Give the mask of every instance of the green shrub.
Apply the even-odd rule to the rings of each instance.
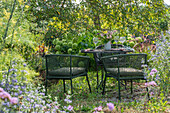
[[[0,52],[1,55],[0,60],[0,77],[1,77],[0,79],[2,80],[2,77],[6,70],[13,69],[13,67],[14,65],[16,70],[17,70],[16,74],[21,75],[22,75],[21,72],[22,74],[22,69],[23,71],[24,69],[26,74],[24,75],[29,81],[33,80],[31,79],[39,74],[37,73],[36,73],[32,67],[28,64],[27,63],[26,61],[18,52],[14,51],[12,53],[7,50],[2,51],[4,52]],[[23,76],[19,76],[17,77],[21,77]]]

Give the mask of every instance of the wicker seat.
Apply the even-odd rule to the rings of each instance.
[[[48,55],[44,56],[46,57],[46,95],[47,93],[47,88],[48,80],[55,79],[63,79],[64,93],[65,91],[65,80],[71,80],[71,91],[73,94],[72,85],[72,79],[78,77],[82,76],[86,76],[86,79],[88,83],[90,92],[91,92],[91,89],[90,84],[88,78],[87,71],[88,73],[89,60],[90,58],[86,56],[66,55],[68,54],[56,54],[54,55]]]
[[[53,77],[56,76],[56,72],[58,76],[66,76],[70,77],[71,76],[70,73],[70,67],[64,67],[54,70],[48,72],[49,75]],[[85,73],[86,69],[85,71],[85,68],[79,67],[72,67],[71,71],[72,69],[72,76],[75,76],[79,74]]]
[[[132,68],[119,68],[120,73],[120,77],[126,77],[131,76],[131,77],[135,76],[139,76],[143,77],[143,71],[138,69]],[[108,72],[114,75],[117,75],[118,72],[118,68],[106,68],[107,72]]]
[[[120,54],[118,55],[114,55],[102,57],[101,59],[103,62],[105,73],[106,71],[105,76],[103,90],[103,95],[105,92],[105,86],[107,78],[107,77],[111,77],[115,78],[118,82],[118,86],[119,100],[121,100],[120,89],[120,80],[130,80],[131,82],[131,94],[132,92],[132,80],[143,79],[141,80],[146,80],[146,78],[144,76],[144,71],[141,66],[147,63],[147,54]],[[149,92],[148,94],[148,99],[149,97]],[[148,92],[148,89],[147,90]]]

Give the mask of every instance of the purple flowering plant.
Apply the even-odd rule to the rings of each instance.
[[[169,69],[170,65],[169,60],[170,56],[169,58],[170,42],[170,35],[168,34],[162,34],[162,36],[158,39],[155,41],[156,47],[156,51],[154,52],[148,52],[149,56],[148,63],[149,61],[149,68],[147,72],[147,77],[146,77],[149,82],[144,84],[149,88],[149,93],[152,94],[152,99],[155,98],[159,99],[158,98],[158,96],[162,95],[163,91],[164,92],[163,96],[160,98],[165,99],[166,96],[167,98],[168,92],[169,82]],[[158,101],[160,100],[155,100]],[[163,104],[161,105],[164,106]],[[161,102],[163,103],[165,102]]]
[[[45,94],[45,88],[39,84],[37,85],[31,84],[33,83],[28,82],[27,78],[23,77],[27,74],[28,75],[30,74],[26,72],[24,68],[20,69],[16,69],[17,65],[16,64],[13,68],[8,71],[3,73],[3,76],[2,81],[0,78],[0,112],[32,112],[32,110],[35,112],[46,112],[44,113],[51,112],[59,112],[63,111],[64,112],[69,111],[67,112],[73,111],[73,106],[69,104],[73,103],[72,102],[70,99],[71,95],[67,95],[65,101],[67,101],[66,105],[68,106],[64,109],[59,103],[56,97],[54,100],[51,100],[48,95],[46,97]],[[27,68],[25,64],[24,66],[26,68]],[[17,73],[20,72],[19,74]]]
[[[114,104],[112,103],[107,103],[107,105],[110,111],[112,111],[114,108]]]

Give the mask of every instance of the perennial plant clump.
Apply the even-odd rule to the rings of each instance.
[[[157,38],[156,45],[156,52],[149,51],[148,53],[150,56],[150,58],[148,60],[149,63],[147,73],[148,73],[146,77],[150,82],[146,83],[145,82],[145,86],[149,88],[149,92],[150,96],[151,97],[147,107],[149,112],[161,112],[166,110],[166,106],[168,94],[168,88],[169,80],[170,80],[168,76],[170,75],[169,69],[170,67],[169,58],[170,60],[169,54],[170,56],[169,50],[170,52],[170,34],[167,33],[166,35],[162,35],[158,40]]]
[[[148,75],[150,76],[146,77],[151,81],[155,81],[166,96],[167,96],[168,92],[168,82],[169,80],[168,75],[170,74],[169,71],[170,65],[169,61],[170,57],[169,58],[170,52],[169,54],[170,48],[170,34],[166,33],[165,37],[164,35],[157,40],[156,45],[156,52],[148,52],[150,55],[150,59],[147,61],[150,62],[149,65]]]

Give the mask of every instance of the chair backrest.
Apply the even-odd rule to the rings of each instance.
[[[100,59],[103,61],[104,66],[105,70],[107,68],[122,68],[120,67],[129,68],[142,69],[142,65],[147,64],[147,54],[120,54],[118,55],[105,56]]]
[[[47,73],[46,76],[53,76],[55,73],[55,72],[57,72],[61,75],[65,74],[65,76],[66,78],[66,75],[71,76],[72,76],[73,72],[73,67],[74,69],[77,68],[84,68],[85,71],[87,71],[89,64],[89,57],[85,56],[80,56],[65,54],[51,54],[53,55],[48,55],[44,56],[46,57],[46,69]],[[51,73],[54,72],[54,74],[50,74],[52,75],[48,74]],[[56,73],[55,77],[58,74]]]

